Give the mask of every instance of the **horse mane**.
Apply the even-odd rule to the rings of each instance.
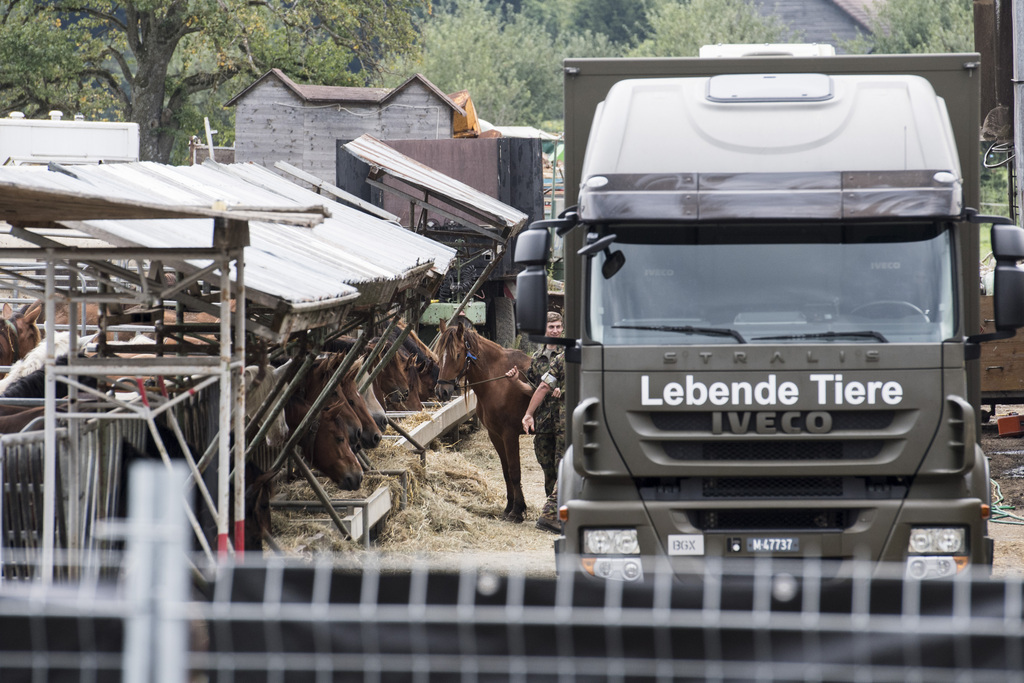
[[[438,362],[438,358],[430,348],[420,340],[414,329],[410,329],[407,336],[404,339],[401,348],[408,353],[416,355],[417,358],[429,364]],[[393,343],[406,328],[402,325],[398,325],[389,336],[389,340]]]
[[[250,418],[255,414],[270,395],[275,386],[276,373],[270,372],[266,365],[248,365],[244,371],[246,386],[245,402],[246,406],[246,416]],[[282,411],[275,419],[273,426],[266,436],[268,445],[275,448],[283,444],[288,434],[288,428]]]
[[[323,346],[323,351],[330,353],[346,353],[355,345],[356,338],[343,336],[326,341]]]
[[[317,361],[316,370],[327,375],[332,375],[337,368],[343,361],[347,354],[340,352],[331,352]]]

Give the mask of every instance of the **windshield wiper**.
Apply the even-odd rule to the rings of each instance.
[[[857,331],[839,332],[831,331],[818,333],[757,337],[753,340],[791,340],[825,338],[847,338],[852,337],[857,338],[864,337],[873,338],[884,343],[888,343],[887,338],[879,332],[871,330]]]
[[[644,326],[622,325],[613,325],[612,329],[623,329],[644,330],[673,332],[687,334],[698,334],[710,336],[727,336],[732,337],[740,343],[747,343],[746,341],[738,331],[727,328],[709,328],[689,326]]]

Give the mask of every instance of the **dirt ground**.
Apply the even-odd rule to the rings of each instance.
[[[391,566],[404,567],[420,559],[431,566],[455,570],[468,564],[502,573],[521,572],[529,576],[555,577],[554,534],[534,527],[544,500],[543,474],[533,453],[532,437],[520,437],[522,485],[527,505],[526,522],[514,525],[501,519],[506,499],[500,461],[484,430],[466,424],[444,442],[432,442],[426,455],[426,467],[421,467],[418,454],[375,449],[370,456],[379,470],[408,469],[412,475],[408,490],[409,506],[403,510],[397,508],[398,491],[392,490],[396,503],[383,528],[374,536],[374,559]],[[324,515],[274,511],[274,536],[287,555],[312,556],[324,551],[356,556],[364,554],[363,545],[342,539]],[[330,497],[357,498],[370,494],[381,482],[368,476],[363,489],[355,493],[338,491],[330,482],[320,479]],[[294,492],[285,488],[280,497],[310,499],[309,487],[299,481]]]
[[[530,576],[555,576],[554,535],[533,526],[544,500],[543,475],[533,454],[532,437],[521,436],[522,483],[528,507],[526,523],[513,525],[499,518],[506,500],[499,460],[484,430],[465,425],[446,443],[433,442],[426,456],[426,468],[421,467],[415,454],[400,452],[376,457],[379,469],[408,467],[413,476],[409,491],[410,505],[404,510],[395,509],[375,540],[376,559],[400,568],[420,559],[433,566],[457,569],[468,564],[502,573],[522,572]],[[1016,412],[1024,416],[1023,406],[1000,406],[990,422],[982,426],[982,445],[990,460],[993,489],[993,520],[988,527],[995,542],[994,576],[1024,575],[1024,437],[998,436],[997,418]],[[363,545],[344,540],[324,515],[275,512],[274,532],[285,554],[310,557],[323,551],[359,556],[364,555]],[[367,495],[381,483],[370,476],[361,493],[341,492],[322,479],[331,497],[356,498]],[[308,487],[300,481],[297,490],[283,492],[284,497],[311,498]]]
[[[989,458],[993,488],[993,520],[989,526],[990,535],[995,539],[995,558],[993,572],[995,576],[1024,575],[1024,436],[999,436],[997,419],[1010,414],[1024,414],[1024,406],[999,406],[991,420],[982,426],[982,446]]]

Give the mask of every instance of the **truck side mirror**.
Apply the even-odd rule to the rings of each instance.
[[[526,266],[525,270],[518,274],[516,282],[516,316],[518,329],[527,334],[546,334],[548,300],[546,268],[549,256],[551,239],[548,228],[535,223],[518,236],[514,254],[515,263]]]
[[[1024,229],[1013,225],[1001,224],[993,224],[991,231],[991,242],[996,264],[994,279],[994,296],[993,300],[995,324],[996,331],[1009,331],[1024,327],[1024,270],[1017,265],[1018,261],[1024,260]]]

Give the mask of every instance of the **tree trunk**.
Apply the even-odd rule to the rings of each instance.
[[[138,67],[132,87],[131,95],[132,99],[130,120],[138,124],[140,128],[140,159],[144,161],[152,161],[165,164],[169,163],[174,140],[174,133],[178,126],[172,110],[165,106],[167,70],[177,42],[169,44],[157,40],[155,44],[147,45],[144,53],[138,56]]]

